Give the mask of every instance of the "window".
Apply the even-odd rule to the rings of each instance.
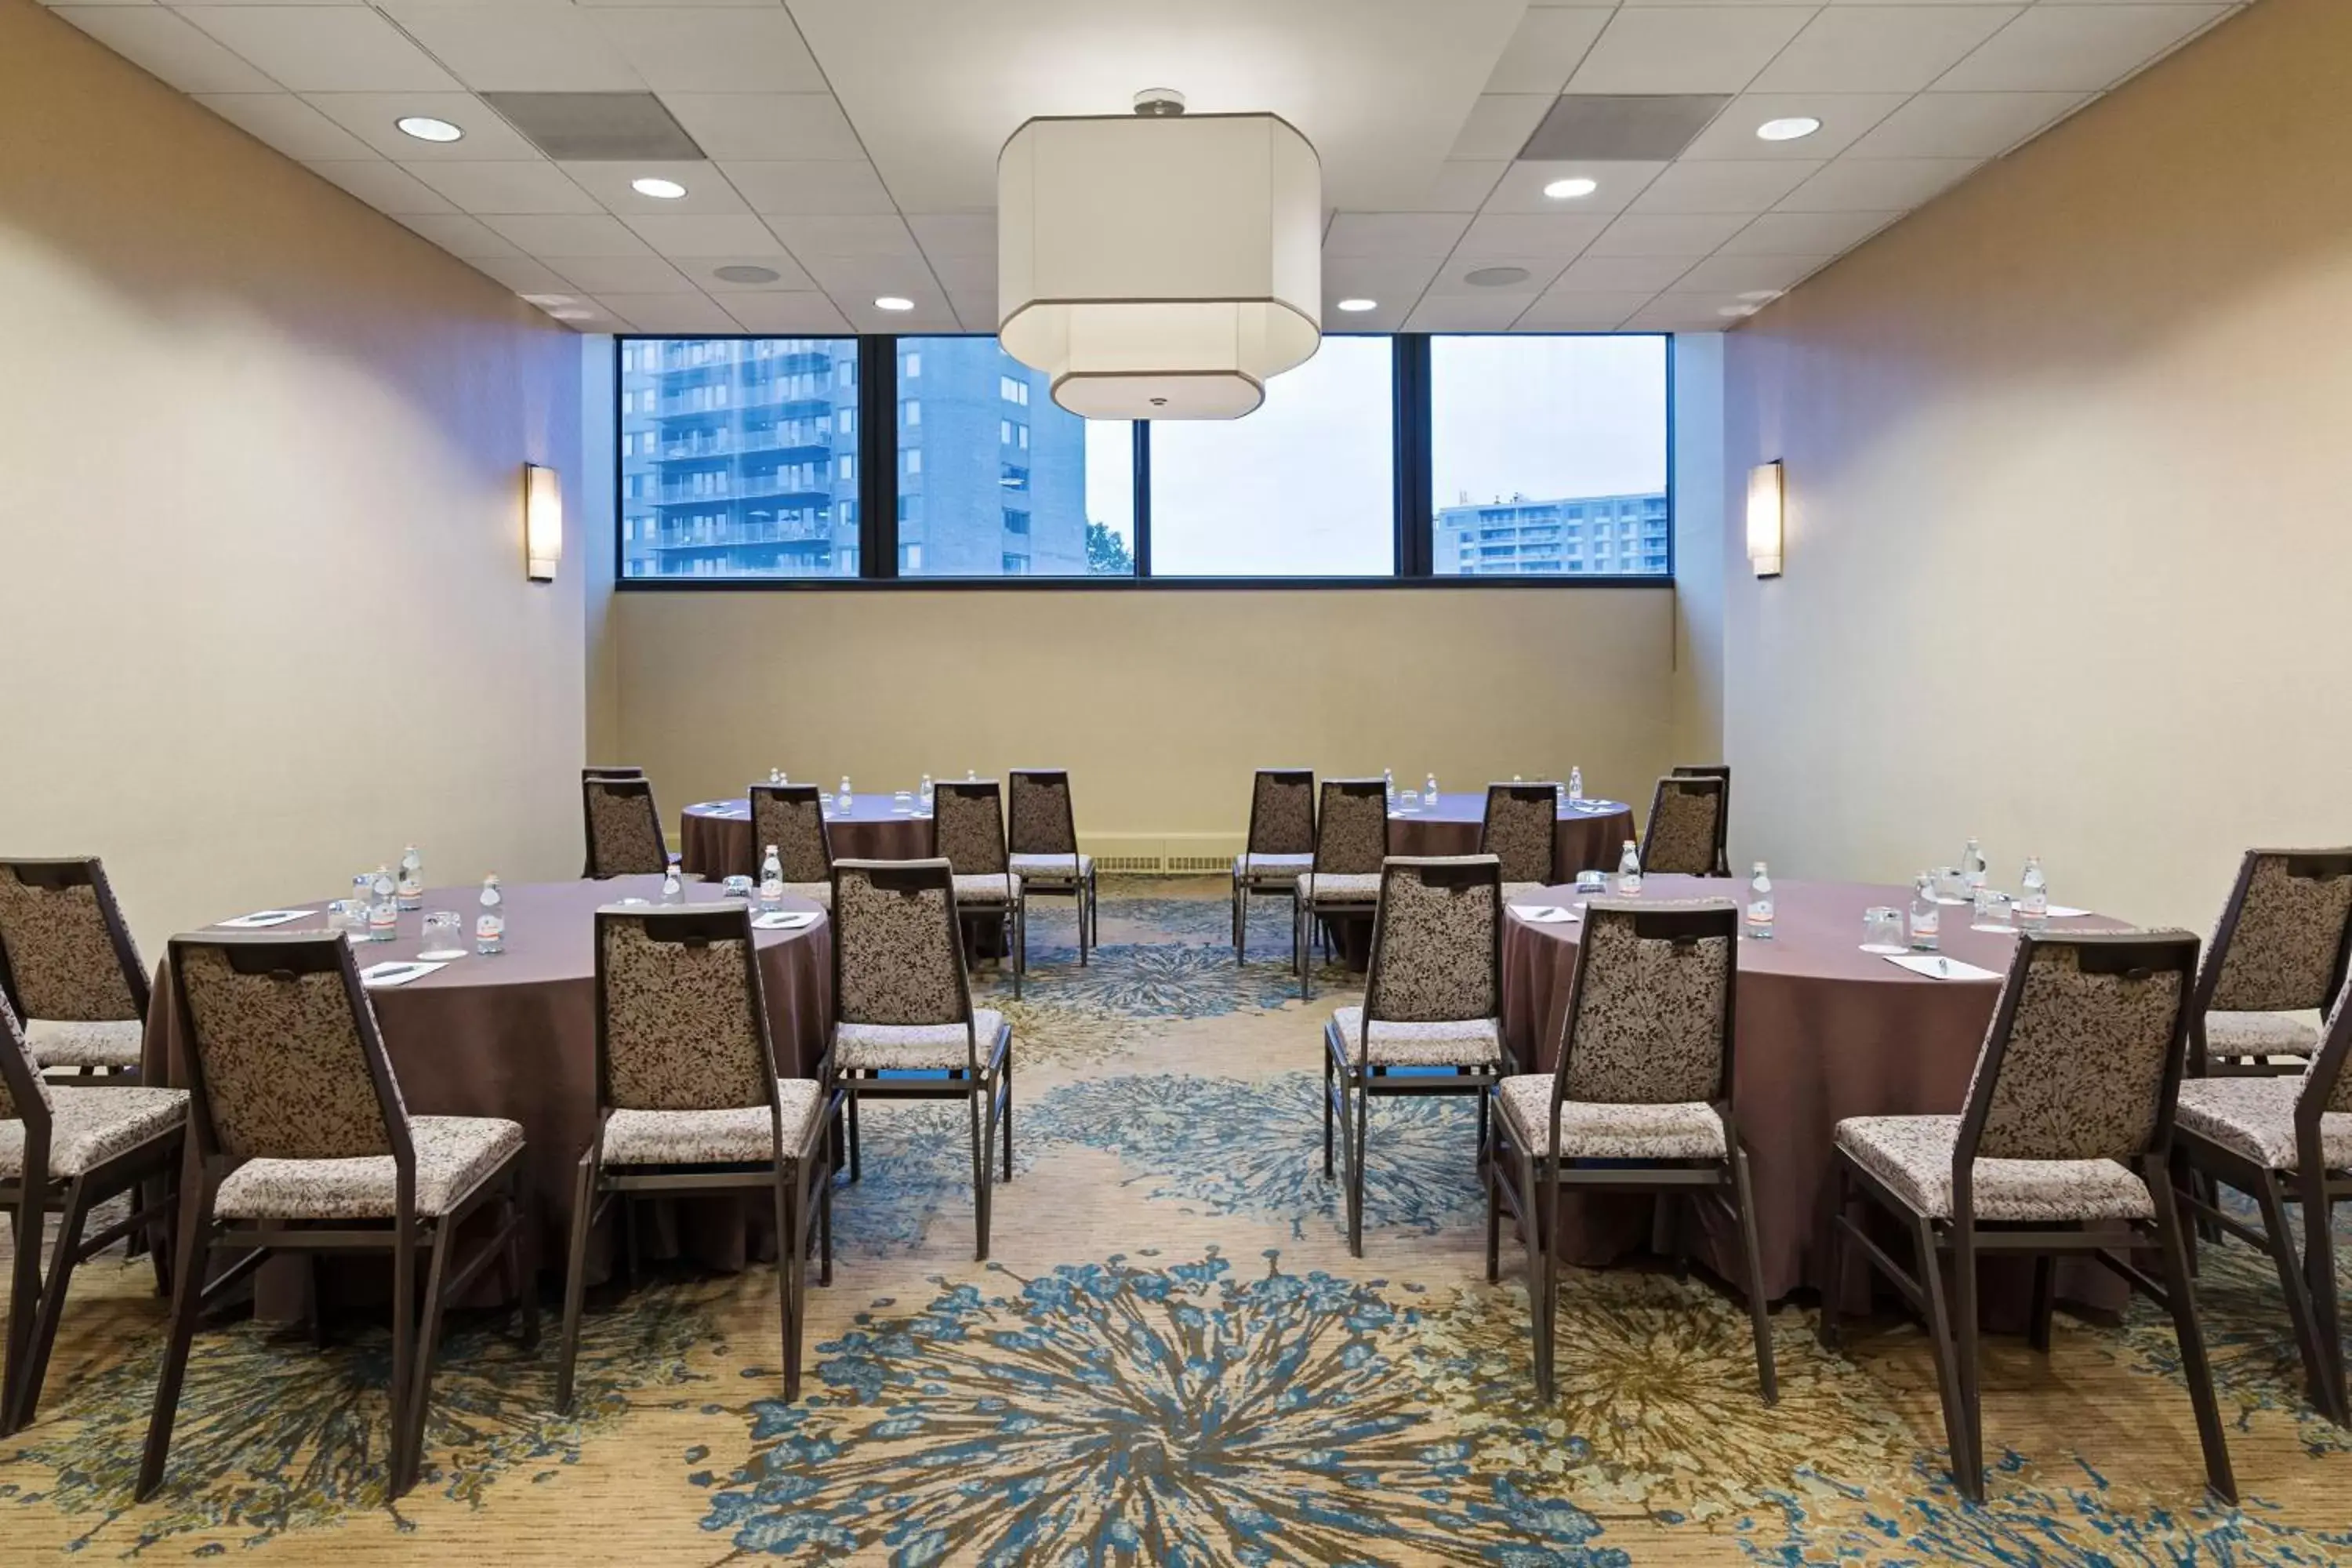
[[[1156,575],[1298,576],[1386,575],[1396,570],[1391,339],[1327,336],[1315,358],[1268,383],[1264,405],[1241,421],[1160,423],[1150,428],[1152,574]]]
[[[902,551],[901,575],[935,577],[1060,576],[1132,573],[1132,432],[1126,423],[1088,423],[1050,403],[1043,375],[1010,358],[991,337],[902,339],[902,357],[919,355],[924,364],[924,419],[900,430],[902,519],[899,542],[922,547],[910,557]],[[1026,449],[1019,447],[1007,407],[1029,407],[1035,436]]]
[[[921,354],[918,352],[909,352],[901,356],[901,378],[909,381],[920,379],[922,365]]]
[[[903,422],[908,427],[919,426],[921,423],[921,405],[919,399],[908,399],[903,405]]]
[[[1494,336],[1433,337],[1430,342],[1432,562],[1440,574],[1667,574],[1666,344],[1664,336]]]
[[[855,575],[856,535],[854,424],[847,416],[856,395],[856,342],[846,339],[669,339],[629,341],[620,359],[621,574],[625,578],[779,578]]]

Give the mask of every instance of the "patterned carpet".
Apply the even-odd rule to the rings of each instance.
[[[2352,1562],[2352,1441],[2305,1402],[2274,1277],[2242,1246],[2207,1249],[2201,1290],[2244,1507],[2210,1504],[2169,1327],[2143,1305],[2119,1328],[2062,1318],[2047,1361],[2009,1338],[1989,1341],[1985,1412],[1991,1502],[1967,1505],[1948,1481],[1932,1372],[1917,1331],[1891,1320],[1854,1337],[1845,1358],[1818,1349],[1808,1307],[1775,1315],[1782,1403],[1761,1405],[1740,1305],[1707,1284],[1633,1267],[1566,1276],[1558,1403],[1533,1400],[1525,1298],[1508,1247],[1502,1286],[1485,1285],[1469,1102],[1391,1100],[1376,1109],[1365,1258],[1349,1258],[1320,1159],[1318,1023],[1351,994],[1335,971],[1302,1005],[1285,967],[1286,911],[1265,906],[1246,969],[1233,964],[1221,883],[1107,884],[1100,952],[1081,970],[1067,904],[1039,905],[1027,1000],[994,994],[1016,1025],[1018,1179],[998,1194],[992,1263],[974,1265],[961,1107],[886,1104],[866,1112],[865,1181],[839,1193],[836,1282],[813,1293],[806,1397],[782,1403],[772,1272],[710,1278],[675,1268],[618,1305],[591,1299],[575,1415],[552,1413],[552,1345],[526,1357],[496,1318],[458,1321],[435,1389],[424,1481],[396,1506],[384,1500],[386,1332],[353,1319],[319,1352],[299,1333],[240,1323],[200,1335],[163,1495],[130,1503],[163,1312],[145,1269],[107,1257],[86,1268],[60,1336],[42,1420],[0,1447],[0,1563],[37,1563],[58,1552],[163,1560],[230,1555],[257,1563],[708,1564],[747,1562],[1034,1564],[1891,1563],[2262,1565]]]

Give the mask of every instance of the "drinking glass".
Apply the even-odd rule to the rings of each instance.
[[[1575,884],[1577,890],[1584,894],[1606,894],[1608,882],[1608,874],[1601,868],[1586,868],[1577,874]]]
[[[1398,805],[1400,811],[1409,813],[1417,811],[1420,807],[1421,796],[1419,791],[1406,790],[1400,793]]]
[[[894,793],[892,809],[895,815],[912,815],[914,796],[911,791],[900,790]]]
[[[753,891],[753,879],[748,876],[739,874],[726,877],[722,884],[724,895],[727,899],[750,900]]]
[[[2012,901],[2009,894],[1988,888],[1979,888],[1975,890],[1973,929],[1989,931],[2010,931],[2015,929],[2012,918]]]
[[[1898,954],[1908,951],[1902,910],[1890,906],[1874,906],[1865,910],[1862,950],[1868,952],[1885,954]]]
[[[444,962],[464,957],[468,951],[463,917],[456,910],[433,910],[424,915],[418,959]]]
[[[1938,904],[1961,905],[1969,902],[1969,892],[1960,868],[1948,866],[1937,868],[1933,873],[1933,896]]]

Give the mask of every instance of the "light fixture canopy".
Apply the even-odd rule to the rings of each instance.
[[[461,140],[464,134],[463,129],[454,123],[434,117],[418,115],[401,117],[395,121],[395,128],[409,137],[432,143],[449,143]]]
[[[1598,189],[1597,181],[1585,177],[1569,177],[1549,182],[1542,187],[1545,197],[1556,200],[1577,199],[1592,194]]]
[[[666,200],[680,199],[688,195],[688,189],[682,183],[661,176],[645,176],[632,180],[632,189],[638,194],[648,197]]]
[[[1810,116],[1790,116],[1768,121],[1759,127],[1756,133],[1759,138],[1769,142],[1782,142],[1801,139],[1821,131],[1822,122],[1817,118]]]
[[[553,468],[530,463],[524,464],[524,524],[527,577],[535,583],[554,581],[562,560],[563,539],[562,504],[559,475]]]
[[[1749,471],[1747,509],[1747,550],[1757,578],[1779,577],[1782,570],[1784,541],[1784,470],[1782,462],[1776,460],[1754,466]]]
[[[1339,300],[1335,305],[1338,310],[1344,312],[1358,313],[1370,310],[1377,308],[1378,301],[1369,298],[1352,297]]]
[[[1273,113],[1182,115],[1177,94],[1159,89],[1139,98],[1135,115],[1031,119],[1013,134],[999,155],[999,342],[1017,359],[1044,373],[1058,405],[1088,418],[1218,419],[1243,416],[1262,404],[1265,381],[1309,359],[1320,344],[1322,187],[1316,152],[1296,127]]]

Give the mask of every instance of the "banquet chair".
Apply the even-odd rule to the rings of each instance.
[[[2021,935],[1959,1115],[1847,1117],[1834,1127],[1832,1200],[1820,1332],[1824,1345],[1837,1345],[1847,1248],[1857,1248],[1924,1318],[1935,1359],[1955,1482],[1967,1500],[1984,1501],[1977,1261],[1990,1252],[2035,1258],[2030,1344],[2048,1353],[2057,1256],[2086,1253],[2166,1308],[2173,1321],[2212,1491],[2234,1502],[2235,1487],[2196,1310],[2183,1230],[2168,1170],[2200,942],[2188,931],[2127,931]],[[1855,1216],[1857,1194],[1908,1229],[1915,1258],[1907,1270]],[[2160,1285],[2128,1254],[2150,1250],[2161,1260]]]
[[[753,784],[748,792],[756,866],[762,866],[767,847],[777,848],[787,893],[831,908],[833,860],[821,787],[814,784]]]
[[[1658,779],[1639,852],[1641,868],[1645,874],[1681,874],[1708,877],[1726,874],[1721,861],[1727,781],[1717,777],[1681,777],[1670,775]]]
[[[195,1186],[178,1240],[170,1327],[134,1497],[151,1499],[162,1481],[196,1321],[274,1254],[388,1251],[393,1260],[390,1497],[404,1496],[419,1475],[425,1418],[445,1310],[490,1261],[499,1263],[506,1294],[520,1303],[525,1348],[538,1342],[537,1295],[521,1262],[524,1134],[514,1121],[492,1118],[411,1116],[403,1099],[350,945],[339,932],[236,931],[175,936],[168,948],[173,1006],[182,1024]],[[495,1201],[499,1217],[469,1259],[455,1261],[455,1239],[479,1209]],[[416,1307],[415,1269],[426,1262],[421,1325]],[[211,1267],[215,1247],[235,1256],[216,1275]]]
[[[965,780],[937,783],[934,789],[933,817],[936,851],[952,868],[956,908],[960,917],[997,918],[1003,941],[1000,952],[1010,950],[1015,1000],[1020,999],[1025,973],[1026,898],[1025,879],[1013,868],[1007,847],[1001,789],[996,780]]]
[[[0,1438],[11,1435],[33,1419],[74,1268],[115,1241],[159,1225],[168,1234],[176,1192],[171,1178],[180,1164],[187,1096],[161,1088],[52,1085],[45,1080],[14,1010],[0,994],[0,1201],[11,1215],[14,1258],[8,1301],[5,1372],[0,1372]],[[142,1193],[126,1215],[84,1235],[94,1208],[133,1191]],[[47,1214],[61,1215],[47,1277],[39,1266]]]
[[[1559,786],[1551,783],[1488,784],[1478,852],[1497,857],[1501,868],[1502,896],[1507,901],[1555,881]]]
[[[1705,777],[1720,778],[1723,782],[1723,801],[1717,816],[1716,843],[1716,875],[1730,875],[1727,855],[1727,818],[1728,793],[1732,769],[1727,764],[1678,764],[1670,768],[1670,775],[1679,777]]]
[[[2301,1075],[2319,1045],[2318,1029],[2289,1014],[2326,1010],[2343,988],[2352,935],[2352,847],[2318,850],[2252,849],[2246,852],[2200,969],[2190,1003],[2190,1076]]]
[[[2315,1407],[2339,1426],[2352,1426],[2352,1398],[2348,1398],[2332,1230],[2333,1206],[2352,1197],[2352,988],[2338,994],[2323,1042],[2298,1077],[2211,1077],[2185,1080],[2179,1089],[2174,1166],[2252,1196],[2263,1222],[2257,1232],[2192,1186],[2188,1202],[2208,1226],[2264,1248],[2276,1268]],[[2305,1238],[2300,1262],[2285,1210],[2287,1202],[2300,1203]]]
[[[830,1135],[838,1104],[825,1060],[814,1079],[782,1076],[775,1057],[751,913],[740,901],[686,908],[606,907],[594,913],[597,1129],[577,1163],[555,1399],[559,1411],[571,1412],[588,1250],[593,1230],[616,1201],[625,1206],[637,1196],[728,1192],[769,1193],[774,1211],[785,1400],[798,1399],[805,1316],[805,1276],[814,1208],[822,1283],[831,1284]]]
[[[583,780],[592,778],[622,779],[644,777],[644,770],[638,766],[613,764],[592,764],[583,767],[581,773]]]
[[[583,776],[583,786],[586,845],[586,878],[602,879],[625,875],[662,875],[669,865],[667,843],[649,780],[640,777],[628,778]]]
[[[1478,1097],[1478,1157],[1486,1142],[1486,1089],[1499,1079],[1502,1059],[1500,955],[1501,869],[1494,855],[1447,858],[1390,858],[1382,867],[1363,1005],[1338,1007],[1324,1029],[1325,1176],[1332,1176],[1335,1111],[1346,1177],[1345,1207],[1350,1252],[1360,1258],[1370,1099],[1381,1096],[1470,1094]]]
[[[1245,960],[1248,901],[1251,896],[1284,895],[1291,900],[1294,938],[1293,963],[1297,964],[1297,879],[1311,868],[1315,840],[1315,775],[1310,769],[1258,769],[1254,777],[1249,822],[1244,851],[1234,860],[1232,872],[1234,943],[1237,965]]]
[[[1094,858],[1078,848],[1068,775],[1065,770],[1015,769],[1010,773],[1010,868],[1021,878],[1024,898],[1040,892],[1068,893],[1076,899],[1081,964],[1085,964],[1099,933],[1093,930],[1098,907]]]
[[[1316,823],[1311,868],[1297,877],[1294,921],[1294,959],[1304,999],[1312,995],[1311,941],[1320,934],[1327,954],[1331,951],[1331,935],[1322,922],[1336,915],[1371,916],[1377,907],[1390,826],[1384,779],[1324,780]]]
[[[141,1064],[150,994],[149,977],[98,857],[0,860],[0,993],[15,1005],[35,1061],[46,1071],[72,1069],[85,1079],[101,1074],[135,1075]]]
[[[969,1106],[978,1259],[987,1258],[992,1209],[991,1154],[1001,1124],[1003,1179],[1011,1182],[1013,1158],[1012,1029],[1000,1012],[973,1008],[960,933],[957,881],[947,860],[876,861],[836,861],[834,973],[837,1015],[831,1054],[837,1085],[844,1095],[849,1180],[861,1177],[858,1105],[862,1099],[963,1099]]]
[[[1682,1233],[1673,1205],[1705,1195],[1717,1199],[1739,1238],[1743,1278],[1762,1398],[1776,1404],[1778,1385],[1748,1157],[1733,1109],[1738,909],[1730,900],[1619,901],[1595,898],[1584,905],[1582,934],[1554,1068],[1504,1078],[1496,1087],[1486,1161],[1487,1279],[1499,1279],[1500,1215],[1508,1207],[1526,1240],[1537,1386],[1544,1402],[1552,1400],[1559,1289],[1557,1230],[1563,1192],[1651,1192],[1661,1207],[1657,1226],[1682,1264]]]

